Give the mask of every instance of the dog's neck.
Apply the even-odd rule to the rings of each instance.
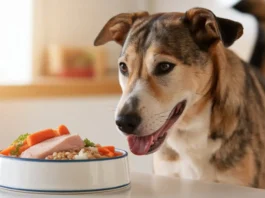
[[[238,76],[243,76],[250,75],[250,79],[253,71],[250,68],[245,66],[242,60],[230,50],[224,49],[224,56],[217,57],[218,61],[217,63],[218,71],[218,79],[216,88],[212,98],[213,102],[211,116],[210,138],[215,141],[222,141],[221,147],[212,155],[211,161],[218,170],[225,170],[237,163],[241,155],[243,156],[247,147],[244,142],[249,141],[251,132],[246,127],[245,123],[249,122],[251,118],[248,117],[248,113],[246,109],[246,105],[243,100],[244,96],[248,89],[245,78],[238,78]],[[249,104],[250,107],[253,104]]]
[[[244,83],[242,79],[238,79],[237,76],[240,72],[244,74],[244,69],[242,66],[240,58],[231,51],[219,45],[213,53],[213,61],[215,69],[216,76],[215,77],[215,82],[213,82],[213,85],[210,99],[212,100],[211,123],[210,133],[209,135],[212,139],[227,138],[232,135],[235,129],[237,122],[237,117],[238,111],[243,104],[241,94],[244,88]]]
[[[205,108],[211,108],[209,111],[210,121],[210,125],[209,138],[214,140],[231,136],[236,126],[235,127],[237,116],[238,110],[242,105],[244,107],[242,97],[240,97],[243,88],[244,82],[242,82],[242,79],[237,79],[237,75],[241,72],[244,73],[244,69],[242,66],[240,58],[235,54],[231,51],[223,47],[222,44],[218,44],[212,51],[212,58],[213,68],[211,81],[206,85],[207,87],[205,92],[206,94],[202,97],[194,104],[188,109],[184,116],[182,120],[187,123],[192,121],[196,114],[197,115],[204,114]]]

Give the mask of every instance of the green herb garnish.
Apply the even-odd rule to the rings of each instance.
[[[85,147],[95,147],[95,144],[86,138],[84,140]]]
[[[22,145],[23,144],[16,144],[15,149],[10,151],[10,154],[15,156],[19,155],[19,150]]]
[[[23,134],[18,137],[15,141],[13,141],[12,145],[22,144],[30,134],[26,133],[27,134]]]
[[[20,147],[23,146],[24,142],[26,139],[30,134],[27,133],[25,134],[20,135],[15,141],[12,142],[14,143],[10,144],[15,146],[15,149],[11,151],[10,150],[10,154],[16,156],[20,154],[19,151]]]

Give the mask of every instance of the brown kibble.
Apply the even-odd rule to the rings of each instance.
[[[50,160],[75,160],[75,156],[79,154],[79,152],[83,153],[88,156],[86,157],[89,159],[110,158],[108,156],[102,155],[99,153],[97,148],[93,147],[86,147],[79,150],[63,151],[59,152],[55,152],[52,154],[46,157],[45,159]],[[100,147],[102,145],[96,144],[96,147]]]
[[[69,159],[73,159],[74,155],[72,154],[70,154],[66,157]]]
[[[101,155],[99,154],[94,154],[94,157],[97,158],[101,158]]]

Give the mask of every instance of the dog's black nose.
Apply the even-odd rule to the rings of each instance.
[[[118,116],[116,120],[116,124],[121,131],[127,134],[133,134],[135,130],[139,125],[141,121],[141,117],[137,114],[125,114],[127,115],[122,115]]]

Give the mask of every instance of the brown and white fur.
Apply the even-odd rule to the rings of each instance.
[[[260,188],[265,188],[265,97],[265,84],[255,71],[245,63],[234,53],[227,48],[243,34],[243,29],[242,25],[234,21],[217,17],[209,10],[201,8],[193,8],[184,13],[161,13],[150,15],[146,12],[120,14],[110,19],[101,31],[95,41],[96,46],[104,44],[110,41],[115,41],[123,47],[119,60],[119,80],[123,93],[118,105],[116,113],[116,119],[122,114],[134,113],[140,117],[141,121],[135,130],[131,131],[135,136],[146,136],[152,134],[166,122],[171,111],[179,102],[185,99],[187,101],[185,109],[178,119],[167,132],[167,136],[163,144],[154,154],[154,172],[158,174],[205,181],[209,181],[248,186]],[[172,68],[168,73],[160,74],[169,67],[168,63]]]

